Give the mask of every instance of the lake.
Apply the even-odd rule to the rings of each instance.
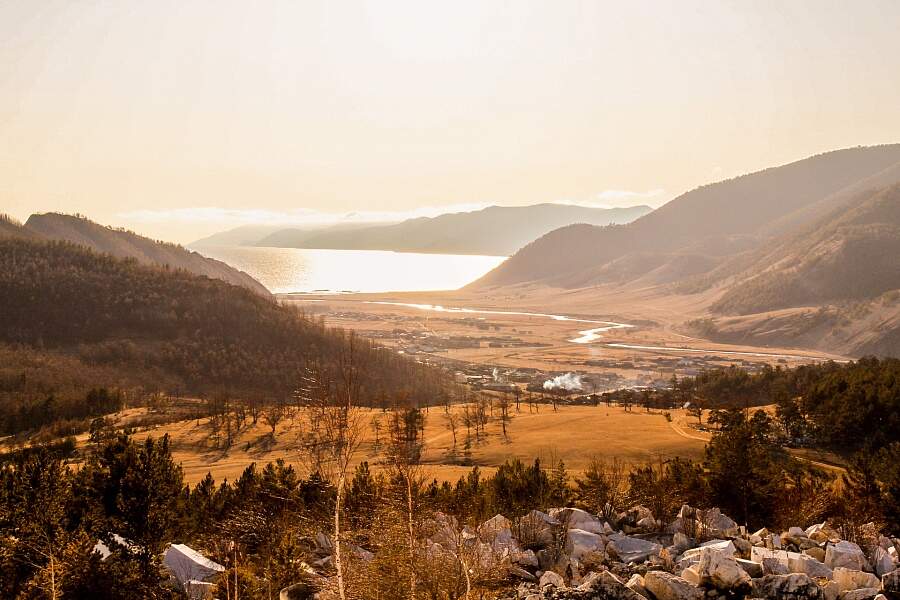
[[[362,250],[303,249],[223,246],[196,248],[199,253],[222,261],[253,276],[274,293],[311,292],[376,292],[454,290],[474,281],[504,261],[507,257],[497,256],[431,254]]]

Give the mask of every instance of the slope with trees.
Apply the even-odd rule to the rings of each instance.
[[[275,400],[292,397],[302,374],[313,367],[331,382],[337,381],[336,371],[352,351],[358,375],[356,396],[362,404],[390,392],[406,390],[411,402],[422,402],[439,395],[444,377],[437,371],[345,333],[329,329],[295,309],[281,305],[241,287],[179,271],[141,265],[135,259],[123,260],[68,243],[0,239],[0,341],[4,363],[0,372],[0,396],[4,429],[40,424],[42,417],[73,418],[78,410],[65,408],[95,388],[141,386],[152,390],[198,394],[217,394]]]
[[[24,229],[43,239],[66,241],[120,258],[133,258],[142,264],[159,266],[171,269],[180,269],[243,287],[263,296],[269,296],[268,290],[249,275],[217,260],[206,257],[177,245],[152,240],[126,230],[102,226],[81,216],[48,213],[32,215],[25,223]]]

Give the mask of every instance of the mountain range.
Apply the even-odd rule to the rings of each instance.
[[[492,206],[476,211],[443,214],[438,216],[409,219],[398,223],[344,225],[315,229],[288,228],[262,235],[255,241],[248,240],[254,229],[240,228],[191,243],[193,247],[243,240],[240,245],[276,247],[369,250],[384,250],[405,252],[494,255],[501,256],[509,255],[536,238],[557,228],[574,223],[601,225],[628,223],[652,210],[648,205],[625,208],[601,208],[547,203],[529,206],[513,207]]]
[[[689,327],[693,333],[728,342],[798,344],[857,354],[869,352],[900,352],[900,306],[897,301],[900,275],[900,144],[839,150],[698,188],[629,224],[601,227],[577,224],[557,229],[532,242],[469,287],[472,291],[523,285],[567,289],[612,286],[676,295],[704,294],[708,313]]]
[[[142,264],[182,270],[246,288],[261,296],[270,297],[269,291],[251,276],[220,261],[212,259],[178,245],[152,240],[129,231],[103,226],[81,216],[48,213],[31,215],[23,226],[8,218],[0,219],[0,237],[65,241],[119,258],[131,258]]]

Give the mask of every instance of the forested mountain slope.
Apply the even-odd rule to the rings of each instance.
[[[182,271],[140,265],[135,259],[119,259],[66,242],[7,239],[0,240],[0,348],[5,356],[0,372],[0,401],[16,406],[44,400],[67,386],[65,382],[81,380],[79,370],[84,369],[98,374],[93,386],[152,385],[159,391],[198,394],[224,393],[234,397],[290,400],[309,367],[335,379],[339,365],[346,365],[351,353],[360,403],[402,392],[422,401],[437,395],[439,373],[357,338],[351,349],[349,335],[327,328],[296,311],[242,288]],[[32,397],[16,395],[24,390]]]
[[[129,231],[102,226],[83,217],[53,213],[31,215],[24,228],[46,239],[72,242],[119,258],[133,258],[143,264],[167,267],[171,269],[180,269],[247,288],[260,295],[269,296],[268,290],[249,275],[217,260],[211,259],[177,245],[152,240]]]

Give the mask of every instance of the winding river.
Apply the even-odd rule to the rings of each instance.
[[[602,326],[584,330],[578,332],[579,336],[567,341],[578,344],[590,344],[602,338],[601,334],[614,330],[632,328],[636,326],[630,324],[607,321],[586,319],[547,313],[447,307],[441,305],[408,303],[384,301],[363,301],[367,304],[392,305],[434,312],[465,314],[507,315],[535,317],[577,323],[597,324]],[[694,353],[727,355],[808,360],[830,360],[829,357],[817,356],[715,349],[641,345],[618,343],[605,343],[607,347],[614,348],[665,352],[685,354]]]

